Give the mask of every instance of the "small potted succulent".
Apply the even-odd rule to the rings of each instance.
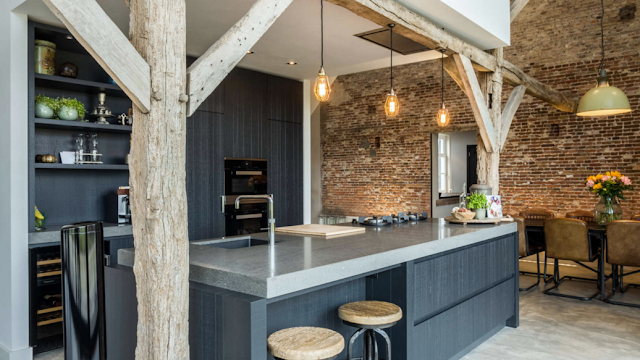
[[[35,116],[38,118],[49,119],[54,117],[59,107],[58,100],[48,97],[41,94],[36,96],[35,101]]]
[[[476,214],[474,219],[482,220],[486,218],[486,210],[488,207],[488,202],[486,196],[483,194],[476,192],[467,197],[468,208],[474,210]]]
[[[57,112],[59,119],[64,120],[74,121],[78,119],[78,118],[83,119],[85,114],[85,109],[83,103],[82,103],[76,99],[64,98],[64,97],[58,100],[59,108]]]

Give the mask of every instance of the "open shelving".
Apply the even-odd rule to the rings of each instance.
[[[65,29],[30,21],[29,28],[29,200],[29,232],[35,232],[35,206],[46,216],[45,228],[52,224],[68,224],[90,220],[101,220],[107,222],[117,222],[117,187],[129,185],[129,167],[124,163],[129,150],[132,127],[117,124],[117,118],[108,118],[109,124],[99,124],[89,115],[98,104],[98,93],[106,93],[106,104],[114,115],[127,113],[132,104],[126,94],[119,86],[112,83],[109,76],[73,36]],[[85,118],[91,122],[36,118],[35,113],[35,97],[40,94],[55,98],[61,97],[77,99],[85,105]],[[36,155],[50,154],[59,158],[60,151],[75,151],[75,138],[80,134],[88,135],[98,133],[98,149],[102,156],[103,164],[62,164],[59,159],[57,163],[35,163]],[[56,70],[62,63],[71,62],[78,67],[77,78],[52,75],[35,73],[35,39],[56,43]]]

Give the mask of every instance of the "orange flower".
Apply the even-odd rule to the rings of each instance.
[[[597,174],[595,177],[596,181],[601,180],[603,176],[602,174]]]
[[[593,190],[597,190],[602,188],[602,184],[600,183],[598,183],[593,186]]]

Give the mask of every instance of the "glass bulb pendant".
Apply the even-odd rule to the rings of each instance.
[[[436,120],[439,127],[445,127],[449,124],[450,120],[450,116],[448,111],[445,107],[444,102],[442,106],[442,107],[438,112],[436,116]]]
[[[390,94],[388,94],[386,99],[385,106],[385,112],[388,117],[394,117],[398,115],[399,111],[399,106],[398,99],[394,92],[393,88],[392,87]]]
[[[323,102],[327,101],[329,99],[331,91],[330,85],[328,77],[325,73],[324,68],[321,68],[315,82],[314,91],[315,96],[318,101]]]

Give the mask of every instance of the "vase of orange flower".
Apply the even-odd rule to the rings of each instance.
[[[622,208],[619,201],[624,200],[623,191],[633,189],[631,180],[617,171],[611,171],[604,174],[599,174],[587,177],[586,184],[587,188],[600,199],[599,203],[595,206],[594,213],[594,219],[596,223],[603,226],[612,221],[617,220],[621,220],[623,216]]]

